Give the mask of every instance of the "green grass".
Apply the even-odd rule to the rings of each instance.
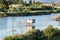
[[[57,36],[54,36],[50,39],[53,40],[60,40],[60,35],[55,35]]]

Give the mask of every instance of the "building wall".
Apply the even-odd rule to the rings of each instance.
[[[44,3],[41,5],[46,6],[53,6],[53,4],[51,3]]]

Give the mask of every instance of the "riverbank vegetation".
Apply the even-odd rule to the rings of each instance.
[[[8,15],[8,14],[11,15],[27,15],[27,13],[32,15],[33,12],[34,16],[36,14],[41,15],[41,14],[38,13],[42,13],[42,15],[49,13],[47,14],[53,13],[60,12],[60,9],[55,7],[54,7],[52,3],[49,5],[48,6],[42,5],[44,3],[37,1],[33,0],[35,1],[30,0],[28,3],[23,1],[24,0],[20,0],[16,1],[18,0],[12,1],[11,1],[7,0],[9,1],[3,0],[4,1],[0,0],[0,9],[1,7],[4,11],[3,12],[5,11],[5,14]],[[51,7],[51,5],[52,5],[52,6]]]
[[[32,29],[32,30],[27,32],[23,34],[17,34],[5,37],[4,36],[4,40],[60,40],[60,30],[56,29],[58,28],[53,28],[52,24],[51,26],[50,24],[46,29],[42,30],[36,29]]]

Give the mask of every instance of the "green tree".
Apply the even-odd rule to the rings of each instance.
[[[0,0],[0,7],[3,7],[3,0]]]
[[[53,27],[52,25],[49,25],[48,28],[47,27],[44,31],[44,35],[48,37],[48,40],[50,40],[50,37],[54,34]]]
[[[36,29],[29,31],[24,34],[16,35],[5,37],[4,40],[41,40],[42,38],[42,32],[39,30],[34,30]]]
[[[8,9],[9,7],[8,6],[8,2],[5,0],[3,2],[3,7],[4,9]]]
[[[46,10],[54,10],[54,7],[50,6],[41,6]]]
[[[23,4],[23,0],[18,0],[18,4]]]
[[[33,4],[35,4],[35,0],[33,2]]]
[[[3,2],[3,0],[0,0],[0,4],[4,3]]]
[[[32,0],[30,0],[29,2],[30,6],[32,4]]]
[[[30,8],[26,8],[22,11],[25,12],[31,12],[31,9]]]
[[[42,32],[39,30],[32,29],[34,30],[30,31],[29,31],[26,33],[27,35],[28,40],[41,40],[42,38]]]

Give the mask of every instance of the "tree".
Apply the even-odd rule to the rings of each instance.
[[[50,6],[41,6],[46,10],[54,10],[54,7]]]
[[[32,0],[30,0],[29,2],[30,6],[32,4]]]
[[[3,2],[3,7],[4,9],[8,9],[9,7],[8,6],[8,2],[5,0]]]
[[[0,4],[4,3],[3,2],[3,0],[0,0]]]
[[[25,12],[30,12],[32,10],[30,8],[26,8],[22,11]]]
[[[35,4],[35,0],[33,2],[33,4]]]
[[[23,0],[18,0],[18,4],[23,4]]]
[[[3,7],[3,0],[0,0],[0,7]]]
[[[50,40],[50,37],[54,34],[53,27],[52,25],[49,25],[47,29],[44,30],[44,35],[48,37],[48,40]]]
[[[42,32],[39,30],[32,29],[34,30],[30,31],[29,31],[26,33],[28,37],[28,40],[41,40],[42,38]]]
[[[34,30],[26,32],[27,33],[23,34],[18,35],[20,34],[16,35],[8,36],[3,39],[6,40],[41,40],[42,38],[42,32],[39,30],[35,30],[34,28]]]

